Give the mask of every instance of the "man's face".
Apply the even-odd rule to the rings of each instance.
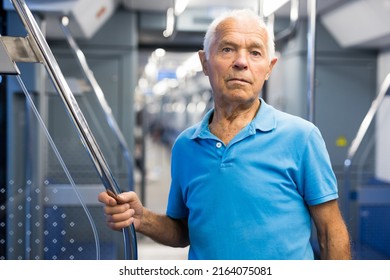
[[[267,47],[267,31],[259,27],[258,23],[252,20],[244,20],[226,19],[217,26],[215,38],[210,47],[210,53],[207,60],[204,52],[200,50],[199,54],[202,64],[204,73],[208,76],[213,90],[215,102],[250,102],[257,99],[265,80],[268,78],[273,66],[276,62],[276,58],[270,61],[268,56]]]

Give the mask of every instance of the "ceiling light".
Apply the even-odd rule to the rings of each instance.
[[[175,0],[174,5],[174,7],[175,15],[178,16],[182,13],[183,13],[187,6],[189,2],[189,0]]]
[[[173,8],[169,8],[167,9],[166,22],[166,28],[163,32],[164,37],[169,37],[173,35],[175,26],[175,21],[174,10]]]
[[[263,0],[263,15],[264,17],[268,17],[269,16],[275,12],[289,1],[290,0]]]
[[[161,48],[157,48],[154,52],[157,57],[164,57],[166,53],[165,49]]]

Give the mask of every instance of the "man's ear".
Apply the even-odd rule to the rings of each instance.
[[[277,57],[274,57],[271,61],[269,65],[269,70],[266,76],[266,80],[268,80],[268,78],[269,78],[273,68],[277,61],[278,60]]]
[[[198,53],[199,57],[202,67],[202,69],[205,75],[208,76],[207,61],[206,55],[205,51],[201,50],[199,50]]]

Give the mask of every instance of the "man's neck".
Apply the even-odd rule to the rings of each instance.
[[[256,115],[259,109],[261,104],[258,98],[252,105],[247,108],[243,108],[239,106],[233,108],[220,108],[216,105],[212,119],[209,125],[209,130],[227,145],[234,137],[235,135],[251,122]]]

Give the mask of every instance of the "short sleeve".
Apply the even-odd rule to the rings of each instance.
[[[301,182],[302,180],[301,191],[305,200],[308,205],[317,205],[338,198],[337,181],[331,165],[329,155],[324,141],[320,132],[317,127],[314,127],[308,138],[301,161]]]
[[[187,208],[184,200],[183,189],[180,182],[180,162],[179,164],[180,158],[180,154],[178,145],[174,145],[172,150],[171,169],[171,184],[168,199],[166,214],[170,217],[177,219],[185,218],[188,217],[188,208]]]

